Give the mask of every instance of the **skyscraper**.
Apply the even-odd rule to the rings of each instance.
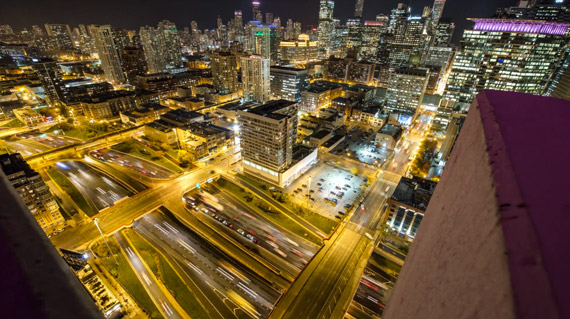
[[[443,17],[439,21],[439,22],[435,28],[435,33],[433,36],[432,46],[448,46],[450,43],[455,29],[455,25],[450,18]]]
[[[270,80],[271,94],[274,98],[300,102],[301,100],[301,92],[308,89],[309,81],[308,73],[306,69],[301,69],[276,66],[270,68]]]
[[[126,78],[122,69],[119,49],[114,40],[112,27],[109,25],[89,25],[89,31],[93,38],[94,38],[96,50],[98,54],[107,81],[117,85],[126,83]]]
[[[271,13],[267,12],[265,15],[266,19],[265,17],[265,23],[269,25],[273,24],[274,20],[274,18],[273,13]]]
[[[320,0],[319,15],[318,31],[319,51],[319,58],[327,58],[331,54],[332,50],[332,37],[334,26],[333,21],[334,1],[328,0]]]
[[[43,59],[38,62],[33,64],[33,68],[39,76],[43,88],[45,92],[45,97],[49,105],[55,106],[58,101],[65,101],[67,97],[67,92],[62,79],[62,71],[55,60],[47,59]]]
[[[293,146],[296,141],[297,135],[297,112],[298,106],[296,102],[281,100],[275,100],[262,105],[246,110],[238,110],[238,116],[240,125],[243,166],[246,172],[273,182],[280,185],[279,180],[280,173],[284,171],[291,165],[293,158]]]
[[[392,112],[401,112],[411,114],[415,114],[421,104],[426,89],[429,76],[429,70],[425,69],[420,69],[400,68],[391,73],[390,75],[386,97],[386,108]]]
[[[65,51],[73,50],[74,48],[72,39],[71,32],[69,25],[63,24],[45,24],[45,26],[48,36],[52,37],[55,41],[58,50]]]
[[[397,7],[391,10],[388,28],[388,33],[394,33],[395,27],[410,15],[410,9],[406,4],[402,3],[398,3]]]
[[[389,62],[391,66],[398,67],[409,63],[411,57],[415,56],[420,59],[422,57],[429,46],[429,36],[427,30],[427,20],[420,17],[409,16],[407,17],[398,17],[394,26],[393,33],[394,35],[392,40],[389,44],[390,50]]]
[[[252,101],[265,102],[270,99],[270,60],[257,55],[252,55],[247,57],[241,57],[241,69],[243,88],[243,99],[246,101]]]
[[[503,90],[536,94],[540,95],[544,93],[553,75],[562,62],[567,41],[566,35],[570,24],[540,21],[492,19],[473,19],[474,24],[473,28],[465,30],[449,76],[443,98],[464,106],[469,105],[477,93],[485,89]]]
[[[252,20],[255,20],[260,22],[261,23],[263,22],[263,18],[262,14],[260,10],[260,1],[258,0],[253,0],[252,3],[252,10],[253,8],[252,16]]]
[[[139,47],[127,47],[122,50],[120,55],[122,64],[127,81],[132,85],[135,85],[136,81],[136,76],[145,74],[147,69],[146,62],[143,49]]]
[[[363,16],[363,10],[364,0],[356,0],[354,13],[354,17],[357,18],[362,18]]]
[[[30,167],[19,153],[15,154],[6,154],[0,155],[0,167],[17,193],[43,230],[48,234],[55,229],[63,227],[65,221],[59,211],[59,207],[53,196],[41,177],[39,173],[30,168]]]
[[[446,0],[434,0],[434,2],[432,10],[432,18],[434,25],[438,23],[439,20],[442,16]]]
[[[293,21],[292,19],[288,19],[286,25],[286,31],[285,40],[295,40],[294,31],[294,26]]]
[[[226,52],[220,52],[210,55],[213,84],[216,91],[225,93],[229,93],[238,91],[238,74],[237,57],[233,54]]]
[[[262,25],[258,25],[251,28],[251,35],[252,53],[262,56],[264,58],[275,60],[277,59],[278,47],[278,40],[276,32],[276,28],[273,26]]]
[[[172,69],[180,67],[182,63],[181,57],[180,42],[175,24],[167,20],[159,22],[157,29],[148,26],[142,27],[139,32],[143,46],[144,52],[148,67],[149,73],[154,73],[167,72]],[[194,33],[194,25],[192,28]]]

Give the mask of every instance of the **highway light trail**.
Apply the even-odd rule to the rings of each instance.
[[[167,216],[155,212],[147,215],[138,222],[134,229],[153,244],[157,248],[167,252],[166,257],[178,263],[185,271],[192,281],[200,282],[219,295],[232,301],[230,305],[226,304],[229,310],[238,308],[241,312],[236,317],[241,318],[259,318],[268,316],[280,295],[269,283],[248,269],[211,246],[205,245],[205,240],[182,226],[176,221]]]

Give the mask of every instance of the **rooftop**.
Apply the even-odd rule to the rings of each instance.
[[[425,211],[437,184],[436,182],[435,182],[417,177],[410,178],[402,177],[390,199],[411,207]]]
[[[279,120],[289,116],[285,114],[279,113],[282,109],[287,108],[297,103],[296,102],[280,99],[282,100],[273,100],[261,105],[244,110],[246,112],[247,112]]]
[[[335,144],[336,143],[343,138],[344,138],[344,135],[336,134],[338,135],[335,135],[330,139],[325,142],[324,142],[322,146],[328,148]]]
[[[307,73],[307,70],[305,69],[292,67],[278,66],[271,66],[270,69],[271,72],[276,71],[282,71],[288,73]]]
[[[325,130],[321,130],[314,133],[310,136],[311,138],[320,139],[321,139],[327,136],[331,133],[331,131]]]
[[[386,123],[386,124],[382,126],[378,132],[378,133],[388,135],[394,137],[394,139],[398,139],[401,134],[402,134],[402,130],[401,126]]]
[[[173,130],[173,125],[161,119],[160,119],[147,124],[145,125],[148,126],[152,128],[160,131],[165,133]]]
[[[424,77],[428,74],[429,70],[425,68],[399,68],[395,70],[395,73],[409,75],[416,76],[420,76]]]
[[[87,103],[101,103],[110,100],[120,98],[129,97],[135,97],[135,92],[131,91],[122,90],[118,90],[116,91],[112,91],[87,97],[83,99],[82,98],[82,102]]]
[[[23,171],[27,177],[36,176],[38,173],[31,169],[27,163],[19,153],[13,154],[4,154],[0,155],[0,167],[6,176]]]
[[[476,22],[472,30],[481,31],[515,32],[524,33],[534,33],[552,35],[564,35],[568,31],[570,24],[552,22],[533,20],[496,19],[488,19],[470,18],[469,20]]]

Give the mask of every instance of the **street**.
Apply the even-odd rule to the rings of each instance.
[[[243,314],[233,313],[240,318],[244,318],[249,316],[253,318],[266,317],[272,309],[274,304],[280,296],[279,292],[269,283],[238,262],[230,258],[192,232],[187,229],[176,221],[163,214],[151,213],[142,218],[134,227],[137,232],[154,244],[170,251],[166,258],[174,259],[186,269],[187,273],[194,282],[201,282],[230,298],[234,304],[240,308]],[[239,298],[232,295],[237,294]]]

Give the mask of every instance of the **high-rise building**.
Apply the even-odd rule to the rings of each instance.
[[[136,85],[136,76],[145,74],[147,70],[145,57],[143,49],[139,47],[125,47],[121,52],[121,60],[123,69],[128,82],[132,85]]]
[[[295,40],[296,38],[294,35],[294,26],[292,18],[287,20],[286,29],[286,33],[285,40]]]
[[[276,29],[277,35],[277,36],[281,41],[284,37],[284,31],[282,28],[281,21],[280,17],[275,17],[273,20],[273,26],[274,24]]]
[[[337,58],[343,58],[347,56],[348,29],[348,27],[341,25],[338,19],[333,20],[334,27],[331,38],[331,55],[333,55]]]
[[[269,25],[273,24],[274,20],[274,18],[273,13],[271,13],[267,12],[265,15],[265,23]]]
[[[356,0],[354,13],[354,17],[361,18],[363,17],[363,12],[364,0]]]
[[[389,64],[394,67],[402,66],[409,63],[411,58],[415,57],[420,60],[429,46],[429,36],[427,30],[427,20],[420,17],[409,16],[405,18],[399,18],[394,25],[393,38],[389,45],[390,49]]]
[[[120,53],[119,48],[114,39],[112,26],[108,25],[89,25],[89,31],[94,40],[96,50],[99,56],[106,80],[114,85],[118,85],[126,83],[126,78],[121,65]]]
[[[0,155],[0,165],[4,173],[14,189],[18,194],[29,211],[34,217],[43,230],[48,234],[52,231],[63,227],[65,221],[60,212],[58,205],[50,191],[39,174],[30,167],[19,153],[15,154],[6,154]]]
[[[281,41],[279,45],[280,49],[280,59],[288,61],[292,63],[306,63],[313,60],[316,60],[318,56],[318,41],[310,41],[308,34],[300,34],[298,40],[285,41]]]
[[[517,7],[508,8],[505,13],[509,16],[514,16],[519,19],[528,20],[537,20],[557,22],[570,23],[570,2],[567,0],[531,0],[533,1],[522,0]]]
[[[246,173],[253,175],[281,186],[284,183],[280,180],[281,175],[293,162],[293,147],[297,139],[298,107],[296,102],[281,100],[274,100],[260,106],[243,110],[238,110],[238,119],[240,124],[242,157],[243,166]]]
[[[333,19],[334,5],[334,1],[330,0],[320,0],[319,15],[318,31],[319,53],[319,58],[327,58],[331,54],[332,50],[332,36],[334,28]]]
[[[210,58],[214,89],[219,92],[225,93],[238,92],[238,65],[237,56],[228,52],[219,52],[211,55]]]
[[[67,98],[67,91],[62,78],[62,71],[55,60],[48,59],[43,59],[32,65],[35,71],[39,76],[41,84],[44,89],[46,99],[49,105],[55,106],[58,101],[65,101]]]
[[[309,81],[308,73],[306,69],[301,69],[276,66],[270,67],[270,82],[271,94],[273,98],[299,102],[301,101],[301,92],[308,89]]]
[[[429,69],[424,69],[399,68],[390,74],[386,96],[386,109],[393,112],[401,112],[411,114],[415,114],[421,104],[426,89],[429,76]]]
[[[252,46],[251,50],[253,54],[256,54],[268,59],[275,60],[277,59],[278,49],[278,40],[276,32],[276,28],[274,26],[258,25],[251,28]]]
[[[263,17],[260,8],[260,1],[258,0],[253,0],[252,3],[253,14],[252,15],[252,20],[257,21],[260,23],[264,22],[263,21]]]
[[[294,22],[293,27],[293,39],[298,39],[300,34],[302,33],[302,26],[301,22]]]
[[[361,41],[360,46],[358,50],[358,59],[369,62],[376,62],[377,60],[378,52],[383,34],[386,32],[387,25],[381,21],[364,21],[361,31]]]
[[[0,35],[3,35],[14,34],[13,30],[11,26],[6,24],[7,25],[0,25]],[[33,30],[33,27],[32,28]]]
[[[432,19],[434,24],[437,24],[440,19],[442,16],[446,0],[434,0],[434,2],[432,10]]]
[[[443,98],[464,106],[469,105],[477,93],[485,89],[504,90],[542,95],[547,88],[550,80],[562,61],[567,43],[566,35],[570,24],[540,21],[521,20],[473,19],[475,23],[472,29],[465,30],[450,73]]]
[[[44,35],[44,31],[37,25],[33,25],[32,28],[32,33],[37,36],[42,36]]]
[[[433,36],[432,45],[435,46],[449,46],[455,29],[455,26],[451,19],[445,17],[440,19],[438,24],[435,27],[435,31]]]
[[[167,20],[159,22],[157,29],[148,26],[142,27],[139,32],[144,51],[149,73],[155,73],[166,72],[180,67],[182,63],[180,45],[180,41],[175,24]],[[194,33],[194,26],[192,26],[193,31]]]
[[[265,102],[270,99],[270,60],[257,55],[252,55],[247,57],[241,57],[241,69],[243,88],[243,97],[245,101],[252,101]]]
[[[56,44],[57,49],[63,51],[68,51],[74,49],[71,32],[69,25],[63,24],[45,24],[46,32],[47,30],[47,35],[53,38]]]
[[[388,30],[389,33],[394,33],[396,26],[404,20],[410,15],[411,9],[410,7],[403,3],[398,3],[397,7],[391,10],[389,21]]]

